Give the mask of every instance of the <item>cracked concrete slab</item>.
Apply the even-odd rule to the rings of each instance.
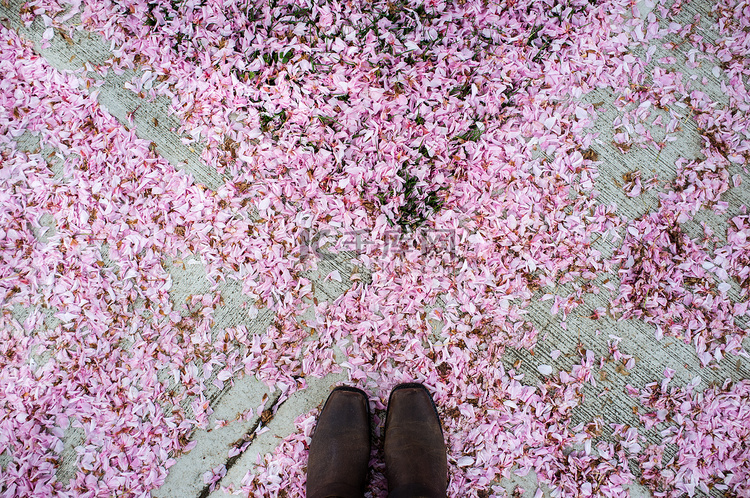
[[[555,292],[560,289],[541,289],[529,311],[531,319],[541,332],[541,339],[533,351],[509,349],[503,359],[505,366],[524,373],[524,384],[533,385],[543,378],[536,365],[549,364],[555,370],[570,368],[579,342],[601,356],[607,356],[611,334],[621,338],[620,350],[635,357],[635,368],[625,371],[615,362],[606,362],[598,374],[596,386],[586,386],[584,404],[575,411],[574,421],[583,423],[598,415],[609,421],[637,424],[633,400],[623,392],[626,384],[642,385],[659,378],[664,367],[674,368],[676,382],[686,384],[699,372],[703,386],[726,379],[746,379],[750,373],[750,362],[742,357],[724,362],[716,369],[700,369],[693,346],[671,338],[656,341],[652,328],[636,321],[617,321],[607,316],[592,320],[592,311],[607,304],[606,295],[588,294],[585,304],[567,319],[567,328],[561,328],[559,317],[550,316],[549,303],[538,300],[545,291]],[[347,379],[344,372],[307,380],[307,387],[287,397],[282,393],[273,391],[252,376],[241,376],[212,389],[209,427],[196,430],[191,438],[194,448],[178,458],[163,486],[151,494],[156,497],[225,496],[221,491],[212,491],[205,481],[206,474],[223,465],[228,469],[217,484],[238,487],[245,475],[253,470],[259,457],[274,451],[280,440],[294,432],[294,418],[321,405],[331,388]],[[74,31],[72,36],[56,32],[49,48],[40,48],[44,27],[39,20],[25,27],[18,14],[23,1],[0,2],[0,20],[36,45],[36,51],[57,69],[82,72],[102,82],[101,86],[89,88],[103,107],[127,127],[134,127],[138,136],[154,143],[157,153],[210,189],[216,190],[228,179],[205,165],[198,151],[183,144],[177,131],[180,125],[164,99],[148,100],[125,87],[140,72],[136,70],[102,76],[95,70],[113,56],[106,42],[93,33]],[[600,109],[595,129],[600,135],[591,148],[601,161],[600,176],[596,182],[600,204],[617,204],[619,213],[633,220],[657,208],[659,190],[676,176],[675,162],[678,157],[699,158],[702,137],[688,108],[673,109],[683,117],[675,141],[665,143],[660,151],[634,144],[615,143],[612,122],[623,113],[615,104],[616,97],[608,88],[599,88],[584,96],[582,101]],[[225,282],[219,287],[223,302],[214,312],[213,335],[229,327],[246,326],[250,334],[263,333],[272,323],[275,315],[266,309],[256,310],[237,282]],[[368,281],[367,270],[354,266],[352,252],[318,260],[317,269],[305,275],[314,283],[315,299],[332,301],[347,291],[355,280]],[[166,262],[172,281],[170,296],[178,311],[193,296],[207,293],[211,285],[197,254]],[[711,62],[694,70],[686,66],[687,46],[666,49],[659,44],[652,58],[668,55],[676,56],[675,69],[708,81],[705,91],[722,103],[721,81],[714,76]],[[73,427],[67,430],[57,475],[61,482],[75,474],[76,449],[82,442],[80,429]],[[622,188],[627,176],[638,170],[644,180],[656,175],[658,188],[630,198]],[[750,205],[750,189],[732,189],[721,197],[729,204],[728,215],[738,214],[740,205]],[[511,494],[518,485],[532,491],[538,485],[533,471],[525,476],[514,476],[499,483]],[[705,212],[698,216],[719,234],[726,232],[727,217]],[[679,15],[683,21],[701,12],[705,25],[710,4],[693,4]],[[39,138],[26,133],[17,140],[19,147],[32,153],[39,148]],[[694,222],[683,227],[692,237],[700,233],[700,225]],[[646,489],[638,485],[630,488],[634,496],[650,496]],[[600,246],[605,255],[614,248],[612,240],[601,240]],[[643,17],[653,9],[645,2],[637,3]],[[39,238],[54,235],[53,222],[44,220],[50,230]],[[21,322],[30,310],[17,310],[17,317]],[[649,441],[656,441],[659,434],[646,432]],[[440,334],[441,323],[435,322],[436,340]],[[0,454],[0,468],[10,457]],[[736,285],[731,294],[735,301],[739,298]],[[737,165],[731,173],[744,174]],[[552,351],[560,351],[561,355],[554,360]],[[668,114],[664,109],[651,116]]]
[[[347,376],[342,372],[337,374],[331,374],[320,379],[309,378],[306,390],[296,392],[283,401],[277,401],[274,405],[275,412],[272,419],[266,426],[268,430],[258,435],[247,450],[237,460],[233,460],[231,466],[227,464],[227,473],[221,481],[222,486],[232,486],[238,490],[247,472],[252,472],[260,457],[273,451],[281,440],[295,431],[294,421],[296,417],[310,411],[323,403],[330,392],[332,387],[345,381]],[[233,496],[218,490],[204,496],[215,498]]]
[[[186,171],[198,182],[215,191],[224,184],[226,177],[209,167],[201,160],[200,151],[182,143],[181,136],[176,133],[181,125],[169,109],[170,103],[167,98],[159,97],[152,100],[127,88],[129,83],[143,72],[132,70],[117,72],[108,70],[107,60],[114,57],[108,45],[98,34],[74,29],[71,35],[57,28],[46,49],[41,44],[45,28],[40,17],[27,26],[22,22],[19,11],[26,2],[22,0],[13,0],[5,4],[0,2],[0,20],[5,19],[4,24],[34,43],[36,51],[53,67],[59,70],[78,72],[99,82],[96,86],[86,88],[91,93],[96,92],[97,99],[102,107],[127,127],[134,127],[139,138],[153,142],[157,152],[176,168]],[[75,24],[77,18],[73,17],[67,24]]]
[[[179,459],[170,472],[164,485],[151,495],[155,497],[199,496],[205,487],[203,480],[204,473],[220,465],[224,465],[231,456],[231,450],[241,443],[246,435],[254,435],[259,426],[263,406],[274,403],[279,394],[269,393],[268,388],[254,378],[247,376],[237,380],[215,403],[214,411],[209,420],[209,428],[197,430],[192,439],[195,443],[195,448]]]

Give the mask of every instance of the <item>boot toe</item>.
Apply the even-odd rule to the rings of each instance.
[[[446,497],[447,479],[447,454],[440,422],[432,397],[424,386],[417,384],[402,384],[394,389],[390,397],[386,421],[384,453],[390,494],[390,498],[413,497],[420,496],[432,498],[442,498]]]
[[[306,490],[308,498],[327,498],[333,496],[348,498],[362,497],[365,486],[370,454],[369,404],[366,394],[358,389],[347,387],[338,387],[331,393],[319,417],[309,448],[308,466]]]

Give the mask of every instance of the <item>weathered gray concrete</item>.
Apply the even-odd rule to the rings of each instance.
[[[698,373],[703,379],[701,386],[728,378],[736,380],[750,377],[750,362],[743,358],[727,358],[715,369],[700,368],[693,346],[668,338],[656,342],[652,328],[639,321],[616,321],[606,316],[595,322],[588,317],[595,308],[607,305],[607,295],[588,295],[586,303],[567,319],[567,330],[560,328],[559,317],[549,316],[549,302],[537,302],[530,310],[530,316],[543,335],[533,354],[523,350],[509,350],[503,359],[508,367],[520,362],[518,369],[526,375],[524,382],[533,385],[541,378],[535,366],[548,363],[555,369],[570,368],[579,341],[600,355],[606,355],[609,333],[623,338],[619,350],[637,357],[637,364],[632,371],[624,371],[613,362],[605,365],[597,387],[587,386],[586,402],[576,410],[576,421],[587,421],[599,414],[607,421],[638,425],[632,410],[635,402],[622,391],[626,383],[639,386],[660,378],[664,366],[676,369],[676,383],[686,384]],[[321,404],[332,386],[346,379],[343,373],[309,381],[308,388],[284,399],[253,378],[240,378],[211,394],[212,412],[209,429],[196,431],[193,438],[197,443],[195,449],[179,458],[163,487],[152,494],[159,497],[195,497],[208,494],[203,478],[204,473],[221,464],[228,464],[228,472],[220,484],[238,486],[244,474],[254,466],[257,456],[272,451],[281,439],[294,431],[293,418]],[[614,95],[606,89],[599,89],[584,97],[586,103],[602,102],[596,129],[602,135],[593,147],[602,162],[596,186],[601,193],[601,204],[617,203],[619,213],[633,219],[656,208],[656,190],[634,198],[627,197],[618,182],[624,174],[640,169],[645,179],[657,173],[663,185],[675,176],[674,163],[677,157],[699,158],[701,136],[687,111],[675,109],[686,116],[676,142],[670,142],[662,152],[635,146],[625,155],[613,144],[611,123],[618,112],[613,103]],[[179,122],[168,113],[168,102],[158,99],[151,103],[123,87],[138,71],[117,75],[110,71],[98,91],[97,101],[122,123],[135,128],[139,137],[153,141],[159,154],[210,189],[217,189],[224,179],[200,160],[200,151],[183,145],[176,131]],[[23,0],[13,0],[6,4],[0,1],[0,20],[37,44],[37,50],[53,67],[63,70],[80,70],[87,64],[102,65],[110,55],[108,45],[96,35],[79,31],[69,43],[57,34],[45,50],[38,47],[44,27],[38,21],[26,28],[17,15]],[[265,330],[274,318],[266,309],[252,319],[243,304],[248,302],[237,283],[227,282],[220,289],[226,303],[216,311],[215,329],[243,324],[253,333]],[[176,303],[207,291],[210,286],[198,256],[169,265],[173,284],[170,296]],[[352,267],[345,254],[335,260],[322,262],[317,272],[311,274],[319,299],[331,300],[347,290]],[[708,223],[718,235],[726,233],[727,218],[739,212],[739,205],[750,204],[750,189],[732,189],[722,198],[730,204],[726,216],[703,212],[699,219]],[[712,74],[710,64],[693,71],[684,65],[687,46],[668,53],[677,57],[676,70],[708,78],[710,84],[703,90],[722,103],[720,81]],[[72,430],[68,434],[58,473],[59,480],[69,479],[81,435]],[[523,478],[517,477],[501,482],[510,492],[519,484],[533,492],[537,485],[533,472]],[[711,3],[692,4],[679,16],[690,20],[695,12],[701,12],[706,24]],[[250,449],[234,460],[227,457],[229,449],[251,439]],[[343,277],[341,283],[322,278],[337,268]],[[608,255],[613,249],[611,241],[601,239],[598,248]],[[637,485],[631,489],[634,496],[648,496],[647,490]],[[699,234],[700,226],[693,222],[686,227],[692,236]],[[271,420],[260,424],[264,409],[275,413]],[[659,42],[654,59],[668,54]],[[23,147],[35,148],[34,137],[26,137]],[[230,421],[225,427],[213,428],[217,419]],[[557,349],[564,353],[555,361],[549,354]],[[739,289],[734,284],[730,296],[737,301]],[[643,16],[650,10],[645,3],[639,4]],[[261,425],[269,430],[254,437]],[[563,293],[566,287],[545,291]],[[745,175],[738,166],[731,173]],[[242,418],[252,408],[253,416]],[[225,496],[217,491],[209,496]]]

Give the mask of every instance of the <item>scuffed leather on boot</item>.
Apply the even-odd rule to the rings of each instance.
[[[348,387],[338,387],[330,395],[319,417],[310,445],[308,461],[306,490],[307,498],[362,498],[366,484],[370,454],[370,420],[368,399],[365,393],[359,389]]]
[[[431,396],[425,387],[419,384],[402,384],[393,389],[390,397],[386,421],[384,452],[389,491],[389,498],[445,498],[447,487],[447,454],[440,421]]]

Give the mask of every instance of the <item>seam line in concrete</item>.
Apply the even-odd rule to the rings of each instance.
[[[237,463],[242,456],[250,447],[256,438],[256,431],[261,425],[266,426],[272,421],[279,409],[289,398],[287,398],[280,402],[281,392],[278,392],[273,398],[272,406],[262,411],[256,422],[253,425],[245,434],[242,438],[238,439],[232,446],[235,447],[247,441],[251,442],[246,449],[238,454],[228,458],[224,465],[227,472]],[[212,491],[212,484],[206,484],[199,494],[197,498],[207,498]],[[222,478],[216,484],[220,486]]]

